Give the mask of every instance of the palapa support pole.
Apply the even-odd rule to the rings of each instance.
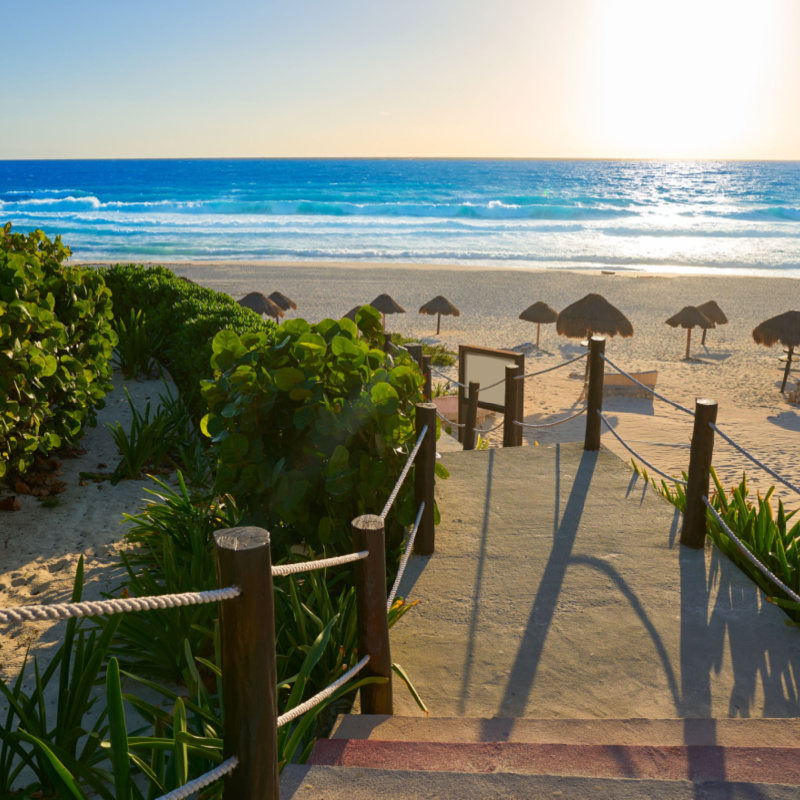
[[[405,346],[409,354],[417,363],[421,371],[422,369],[422,359],[423,355],[421,343],[409,343]]]
[[[717,401],[705,399],[696,399],[695,416],[690,454],[690,458],[683,523],[680,539],[680,543],[688,547],[696,549],[703,548],[705,543],[707,510],[704,500],[708,495],[714,440],[714,431],[709,425],[716,422],[718,407]]]
[[[690,355],[690,346],[691,334],[692,328],[687,328],[687,339],[686,346],[685,359],[689,359]]]
[[[436,406],[432,403],[417,403],[415,425],[417,439],[427,424],[428,430],[415,459],[414,466],[414,505],[417,510],[424,500],[425,504],[414,546],[414,553],[425,556],[433,554],[435,543],[434,512],[434,497],[436,450]]]
[[[537,335],[536,344],[537,348],[539,347],[540,337],[540,329],[541,323],[537,323]]]
[[[503,447],[517,446],[517,431],[519,427],[513,423],[519,419],[518,399],[519,395],[516,378],[521,373],[518,365],[505,365],[505,386],[503,436]]]
[[[384,335],[384,340],[383,351],[387,354],[391,352],[392,342],[391,334],[384,331],[383,337]]]
[[[605,350],[605,337],[592,336],[589,341],[589,353],[587,357],[589,373],[587,396],[587,414],[584,449],[588,451],[595,451],[600,449],[601,419],[598,412],[602,411],[604,372],[604,362],[602,356]]]
[[[704,328],[703,330],[701,342],[701,345],[705,345],[706,341],[706,337],[707,329]]]
[[[436,335],[438,336],[440,332],[441,313],[437,313],[437,326]]]
[[[432,402],[432,371],[431,367],[432,357],[431,355],[422,355],[422,369],[425,380],[424,387],[424,395],[427,402]]]
[[[477,415],[480,386],[479,382],[472,381],[469,383],[467,411],[464,431],[463,450],[471,450],[475,449]]]
[[[222,690],[225,713],[224,759],[236,756],[240,763],[224,780],[223,800],[279,800],[279,786],[277,735],[277,688],[274,605],[269,532],[256,526],[218,530],[214,535],[218,587],[237,586],[242,592],[237,598],[220,602]]]
[[[354,552],[369,550],[369,555],[355,563],[355,579],[357,614],[357,646],[359,659],[367,655],[370,659],[362,673],[365,677],[374,676],[387,678],[387,682],[369,684],[361,687],[361,713],[392,715],[393,708],[391,658],[388,632],[384,520],[376,515],[362,515],[351,522]]]
[[[792,362],[793,350],[793,346],[789,346],[787,353],[787,360],[786,367],[784,372],[783,379],[781,387],[781,393],[785,393],[785,388],[790,371]]]

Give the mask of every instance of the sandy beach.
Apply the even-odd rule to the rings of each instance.
[[[537,338],[535,325],[518,320],[519,312],[539,299],[559,310],[589,292],[601,293],[630,319],[636,332],[632,338],[609,340],[606,354],[625,371],[658,371],[657,391],[692,409],[697,397],[711,398],[719,403],[718,422],[721,429],[794,483],[800,482],[800,406],[791,405],[780,392],[782,347],[765,348],[754,343],[750,332],[759,322],[800,305],[800,281],[789,278],[660,274],[631,270],[616,270],[612,276],[596,271],[498,269],[479,264],[469,267],[421,264],[278,262],[171,263],[174,272],[237,298],[250,291],[281,291],[296,301],[299,310],[290,313],[313,321],[340,315],[386,291],[408,312],[387,317],[387,329],[430,342],[440,342],[455,350],[459,344],[526,350],[526,372],[553,365],[581,353],[579,341],[557,336],[554,326],[542,326],[540,350],[528,346]],[[645,458],[667,472],[677,474],[687,467],[692,424],[690,417],[657,400],[613,396],[605,399],[604,410],[621,435]],[[549,421],[578,409],[582,385],[576,370],[569,367],[526,382],[525,422]],[[686,305],[695,305],[715,299],[730,321],[708,333],[706,345],[700,345],[701,331],[693,331],[691,361],[684,360],[686,332],[666,326],[665,320]],[[745,469],[754,487],[762,490],[776,482],[718,439],[713,462],[726,487],[739,480]],[[525,443],[582,440],[585,420],[581,417],[565,425],[525,434]],[[443,318],[440,336],[435,336],[436,319],[416,313],[421,305],[441,293],[459,308],[462,316]],[[602,442],[627,461],[630,456],[606,430]],[[779,485],[775,493],[792,507],[800,505],[797,495]],[[794,372],[786,388],[794,388],[800,375]],[[499,432],[489,437],[490,444],[499,444]],[[455,367],[443,371],[455,378]]]

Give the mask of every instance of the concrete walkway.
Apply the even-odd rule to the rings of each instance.
[[[785,614],[767,602],[753,583],[713,547],[693,552],[678,545],[679,514],[623,462],[606,450],[587,454],[578,443],[443,454],[441,459],[452,475],[436,488],[443,522],[437,529],[436,552],[431,558],[412,557],[399,593],[421,603],[391,631],[392,656],[407,672],[434,716],[573,718],[775,717],[800,716],[800,630],[787,626]],[[421,714],[408,693],[396,683],[395,714]]]

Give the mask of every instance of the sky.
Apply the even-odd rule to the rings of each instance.
[[[279,157],[373,156],[444,157],[800,159],[800,0],[415,0],[387,4],[378,0],[70,0],[28,0],[2,4],[3,62],[0,84],[0,158]]]

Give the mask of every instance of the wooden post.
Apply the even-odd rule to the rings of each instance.
[[[697,399],[695,406],[695,419],[690,454],[690,458],[683,523],[680,540],[681,544],[694,549],[703,548],[705,543],[707,509],[703,500],[708,497],[710,474],[714,442],[714,432],[709,423],[716,423],[718,405],[716,401],[705,399]]]
[[[392,345],[391,334],[384,332],[383,337],[384,335],[384,342],[383,349],[386,354],[390,353],[392,349]]]
[[[473,450],[475,446],[476,435],[475,431],[477,419],[478,401],[480,386],[479,382],[472,381],[469,383],[468,404],[464,431],[463,450]]]
[[[361,688],[361,713],[392,715],[393,711],[391,658],[388,631],[385,542],[384,521],[377,515],[362,515],[352,521],[352,537],[355,552],[369,550],[369,556],[355,563],[355,581],[357,608],[357,637],[358,659],[369,654],[370,660],[363,670],[361,675],[385,677],[389,680],[385,683],[369,684]]]
[[[435,540],[434,517],[434,496],[436,449],[436,406],[432,403],[417,403],[416,408],[416,438],[420,435],[424,426],[428,425],[428,431],[421,445],[414,462],[415,510],[424,501],[425,505],[414,545],[414,553],[421,555],[431,555],[434,550]]]
[[[277,688],[274,605],[269,532],[256,526],[217,530],[214,534],[218,586],[222,588],[237,585],[241,591],[239,597],[219,603],[220,615],[222,688],[225,711],[225,733],[222,758],[238,757],[240,764],[225,778],[223,800],[279,800],[277,736]]]
[[[424,389],[424,395],[427,402],[432,402],[432,371],[431,367],[432,357],[431,355],[422,355],[422,369],[425,380]]]
[[[524,404],[525,380],[514,380],[513,383],[516,387],[517,391],[516,417],[520,422],[524,421]],[[516,434],[515,446],[523,446],[523,428],[520,426],[514,426]],[[524,375],[525,368],[523,356],[523,363],[518,365],[515,377]]]
[[[503,442],[504,447],[517,446],[518,437],[516,429],[522,430],[514,422],[519,420],[518,402],[519,394],[517,384],[522,382],[515,380],[516,376],[521,373],[517,365],[507,365],[505,369],[505,384]]]
[[[589,341],[588,366],[589,374],[587,396],[587,414],[584,449],[588,451],[595,451],[600,449],[601,420],[598,412],[602,410],[604,367],[604,362],[602,358],[605,348],[605,337],[592,336]]]
[[[409,354],[417,363],[421,370],[422,368],[422,345],[419,343],[410,343],[405,346]]]

